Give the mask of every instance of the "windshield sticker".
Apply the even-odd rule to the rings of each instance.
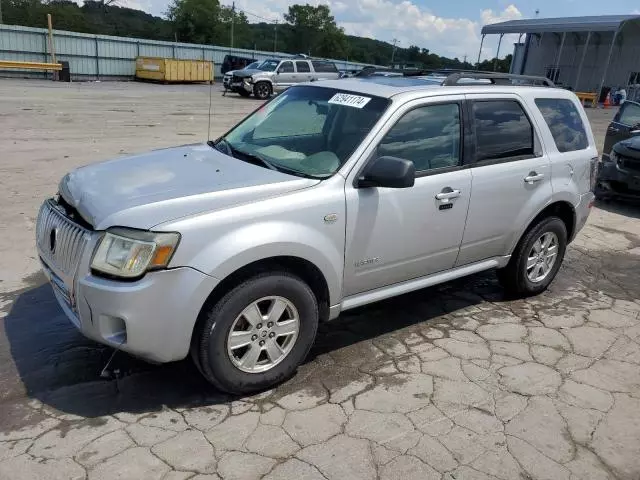
[[[357,108],[362,109],[372,98],[361,96],[342,93],[337,93],[327,102],[330,104],[334,104],[348,106]]]

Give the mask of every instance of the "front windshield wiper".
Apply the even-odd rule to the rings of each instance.
[[[233,150],[228,141],[221,137],[218,141],[214,142],[209,142],[209,145],[222,153],[232,157],[234,157],[233,152]]]
[[[270,162],[261,156],[254,153],[244,151],[233,147],[230,143],[225,141],[227,146],[232,153],[233,158],[238,158],[238,154],[243,158],[239,158],[242,160],[247,161],[254,164],[258,163],[272,170],[278,171],[280,169],[274,165]]]

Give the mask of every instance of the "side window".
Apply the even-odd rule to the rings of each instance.
[[[317,61],[313,61],[312,63],[315,71],[319,73],[335,73],[338,71],[334,63],[329,62]]]
[[[296,61],[296,68],[298,73],[306,73],[310,72],[310,67],[307,61]]]
[[[391,129],[381,141],[377,152],[379,156],[392,156],[402,158],[413,162],[417,172],[441,168],[456,166],[460,164],[461,152],[460,144],[461,134],[460,108],[458,104],[446,104],[431,105],[417,108],[406,113]]]
[[[586,149],[588,146],[588,140],[582,120],[578,111],[572,101],[565,99],[539,98],[534,100],[550,130],[555,142],[558,151],[562,153]]]
[[[268,118],[256,127],[253,134],[253,139],[268,139],[309,135],[318,135],[322,133],[326,118],[326,113],[319,113],[315,105],[310,105],[307,100],[295,100],[278,107],[270,114]]]
[[[523,109],[517,101],[509,100],[493,100],[489,101],[477,101],[473,103],[472,112],[476,141],[476,161],[498,160],[513,157],[534,155],[534,143],[533,128]]]
[[[290,61],[284,61],[286,62],[282,62],[278,69],[278,73],[292,73],[294,72],[293,63]]]
[[[622,105],[618,122],[628,126],[634,126],[640,123],[640,105],[633,103],[626,102]]]

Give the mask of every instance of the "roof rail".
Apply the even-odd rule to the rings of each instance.
[[[446,86],[452,86],[459,85],[461,80],[469,79],[482,80],[489,80],[491,84],[508,85],[512,85],[517,84],[538,86],[555,87],[555,84],[548,78],[539,76],[521,75],[503,73],[489,72],[459,72],[448,75],[441,85]]]

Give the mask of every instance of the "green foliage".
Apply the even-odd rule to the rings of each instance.
[[[344,58],[347,54],[347,43],[343,29],[338,27],[335,20],[327,5],[296,5],[289,6],[288,12],[283,16],[290,26],[287,37],[287,47],[297,52],[323,57]]]
[[[290,6],[285,16],[286,23],[249,23],[245,14],[220,4],[219,0],[172,0],[166,13],[167,19],[156,17],[141,11],[114,5],[118,0],[87,1],[81,6],[70,0],[53,0],[46,2],[39,0],[2,0],[4,23],[46,28],[46,13],[52,13],[54,28],[79,32],[173,41],[231,46],[231,29],[233,23],[233,46],[239,48],[309,54],[313,56],[354,61],[370,64],[385,65],[396,64],[428,69],[450,68],[454,69],[473,68],[471,63],[440,56],[427,49],[412,45],[407,48],[395,48],[390,43],[374,39],[345,35],[343,29],[338,26],[328,6],[323,4],[317,6],[296,4]],[[493,71],[495,61],[497,71],[508,72],[511,61],[511,54],[503,59],[482,61],[479,69]]]

